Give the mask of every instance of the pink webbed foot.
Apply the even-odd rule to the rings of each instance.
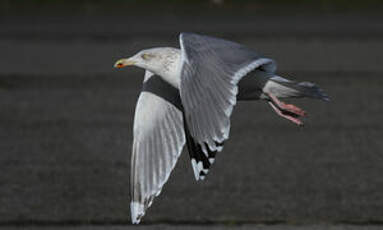
[[[297,118],[299,118],[308,115],[305,111],[298,107],[294,105],[290,104],[286,104],[273,95],[269,93],[266,95],[270,97],[270,101],[268,102],[270,105],[278,115],[284,118],[289,120],[298,125],[300,126],[304,125],[302,121]]]

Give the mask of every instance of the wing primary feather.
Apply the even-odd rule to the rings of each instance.
[[[180,100],[178,90],[166,83],[157,76],[151,76],[145,78],[143,90],[140,95],[137,102],[134,123],[134,136],[131,161],[131,205],[130,203],[132,223],[136,224],[140,222],[146,211],[151,205],[155,197],[159,195],[163,186],[166,182],[177,161],[180,154],[185,143],[185,138],[182,114],[182,104]]]
[[[203,151],[201,146],[197,143],[196,143],[191,135],[185,118],[184,119],[184,126],[186,139],[186,143],[188,150],[194,174],[195,177],[197,181],[200,180],[204,180],[211,166],[214,162],[217,151],[211,151],[207,145],[208,144],[203,144],[206,146],[204,146],[207,151],[206,153]],[[218,147],[219,146],[223,146],[223,143],[216,143]]]

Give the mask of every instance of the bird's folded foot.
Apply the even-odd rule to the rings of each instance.
[[[267,95],[269,98],[269,102],[268,102],[270,105],[278,115],[291,121],[296,124],[300,126],[303,126],[303,122],[298,118],[308,115],[305,111],[298,107],[294,105],[290,104],[286,104],[273,95],[269,93]]]

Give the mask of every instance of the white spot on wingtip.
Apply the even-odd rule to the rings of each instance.
[[[208,159],[210,164],[213,164],[215,162],[215,158],[210,158]]]
[[[198,161],[197,167],[198,165],[198,170],[199,172],[203,170],[203,164],[201,160],[199,163]]]
[[[133,224],[139,224],[141,220],[141,219],[144,215],[145,214],[144,205],[138,202],[132,202],[130,203],[131,213],[131,220]]]
[[[195,159],[192,159],[191,162],[192,165],[195,178],[198,182],[199,179],[199,172],[197,164]]]

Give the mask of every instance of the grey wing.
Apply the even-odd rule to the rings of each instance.
[[[181,58],[182,65],[181,70],[180,96],[184,107],[185,117],[191,134],[196,141],[201,146],[203,151],[207,153],[206,145],[213,151],[221,151],[223,141],[227,139],[229,135],[230,125],[230,118],[233,108],[236,103],[236,96],[238,92],[237,84],[239,80],[250,72],[258,68],[270,72],[274,72],[276,68],[275,63],[270,59],[260,57],[257,53],[246,47],[236,43],[216,38],[194,34],[186,33],[180,34]]]
[[[167,180],[175,165],[185,143],[185,137],[183,123],[182,112],[173,105],[165,100],[149,92],[141,92],[136,107],[134,122],[134,132],[133,151],[131,161],[131,215],[133,223],[139,223],[146,210],[151,204],[154,198],[158,196],[164,184]]]

